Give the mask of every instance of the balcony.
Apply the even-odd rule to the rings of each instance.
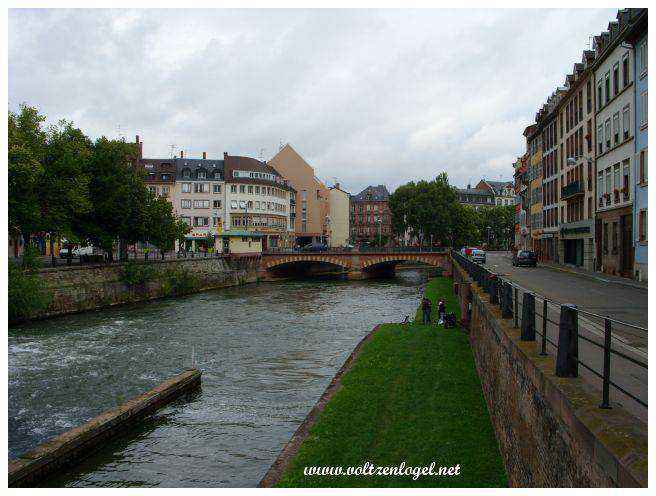
[[[574,197],[578,195],[584,194],[584,189],[581,181],[574,181],[561,188],[561,199],[566,199]]]

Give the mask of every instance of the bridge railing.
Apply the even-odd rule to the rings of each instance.
[[[488,269],[457,252],[451,251],[453,260],[463,268],[474,282],[490,296],[490,303],[501,306],[502,317],[513,319],[513,327],[521,329],[521,341],[536,341],[536,334],[540,340],[540,355],[547,356],[549,350],[555,351],[556,375],[560,377],[578,377],[578,366],[584,367],[592,384],[601,388],[601,401],[598,408],[611,409],[610,393],[611,387],[632,402],[635,408],[647,410],[647,389],[639,377],[647,374],[648,362],[640,359],[636,349],[625,345],[625,338],[615,336],[613,331],[622,330],[623,334],[647,340],[647,329],[633,323],[625,322],[607,315],[597,314],[580,309],[573,305],[559,302],[538,293],[529,291],[507,278]],[[586,358],[581,357],[580,349],[585,352]]]
[[[361,253],[370,254],[374,253],[379,254],[420,253],[436,254],[434,253],[449,254],[449,248],[400,246],[398,247],[365,247],[355,248],[335,247],[326,248],[325,250],[317,249],[289,248],[281,248],[271,247],[264,251],[263,254],[310,254],[314,253],[339,254],[354,254]]]

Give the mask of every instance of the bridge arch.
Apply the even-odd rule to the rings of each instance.
[[[295,255],[291,254],[289,255],[281,256],[263,260],[263,268],[270,271],[285,266],[313,263],[320,264],[326,264],[335,266],[342,270],[347,271],[351,270],[351,262],[349,258],[337,256],[338,255],[323,255],[319,254],[307,255]]]
[[[378,255],[364,258],[361,263],[363,271],[373,271],[386,266],[394,266],[400,263],[409,261],[423,264],[428,266],[440,268],[445,268],[444,256],[437,256],[429,254],[403,254]]]

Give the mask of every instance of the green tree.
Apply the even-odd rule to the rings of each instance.
[[[171,203],[162,197],[157,198],[151,197],[148,204],[147,213],[146,234],[147,240],[158,248],[163,260],[165,252],[170,251],[174,249],[176,239],[183,238],[190,231],[190,227],[185,223],[176,218],[173,213]]]
[[[89,196],[92,206],[91,210],[81,219],[79,229],[92,243],[107,252],[109,261],[113,260],[114,243],[119,239],[128,240],[145,239],[145,216],[140,214],[147,205],[138,203],[148,197],[142,191],[139,184],[140,179],[134,170],[131,163],[136,153],[135,145],[127,143],[123,140],[110,140],[102,136],[93,144],[91,156],[88,162],[87,172],[89,176]],[[141,186],[145,187],[141,178]]]
[[[54,244],[55,240],[64,236],[68,239],[70,249],[70,240],[76,237],[75,229],[78,224],[78,219],[90,211],[92,206],[89,197],[89,178],[86,172],[86,166],[91,154],[91,142],[80,129],[75,129],[70,122],[62,121],[57,125],[50,128],[48,132],[42,177],[38,185],[40,210],[44,228],[50,235],[50,246],[53,266],[55,265]],[[71,252],[69,248],[69,265]]]
[[[26,246],[30,245],[31,235],[41,230],[44,226],[39,205],[39,192],[38,185],[43,173],[43,160],[45,155],[46,141],[46,134],[41,125],[45,120],[45,116],[39,114],[35,108],[22,104],[18,114],[9,111],[8,118],[8,220],[9,233],[17,240],[22,235]]]

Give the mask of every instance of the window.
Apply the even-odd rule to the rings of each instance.
[[[260,194],[260,188],[259,186],[255,186],[255,194]]]
[[[604,132],[604,128],[603,124],[598,126],[597,131],[598,152],[599,154],[603,153]]]
[[[638,222],[639,242],[647,242],[648,239],[647,234],[648,230],[647,209],[644,209],[639,212]]]
[[[600,110],[603,105],[603,101],[602,80],[599,80],[597,86],[597,110]]]
[[[639,74],[641,75],[646,71],[648,63],[647,48],[647,38],[637,47],[637,54],[636,58],[638,65]]]
[[[194,208],[199,208],[204,209],[209,208],[210,203],[209,200],[194,200],[193,203]]]
[[[222,208],[221,207],[221,201],[219,200],[214,200],[213,203],[213,208],[218,209]]]
[[[647,182],[648,167],[647,160],[647,150],[641,150],[639,158],[639,178],[641,185]]]
[[[605,175],[606,183],[605,194],[610,195],[612,194],[612,172],[611,168],[607,168],[609,169],[606,169],[606,177]],[[608,205],[610,202],[610,198],[612,197],[608,197],[607,202]]]
[[[183,172],[183,178],[187,179],[191,177],[191,173],[189,169],[184,169]]]
[[[254,186],[250,185],[248,187],[248,194],[253,194],[253,187]]]
[[[231,193],[237,193],[237,186],[233,184],[232,186],[231,184]]]
[[[239,188],[239,192],[241,193],[245,193],[246,189],[245,190],[245,185],[240,185]]]
[[[183,199],[182,201],[181,199],[181,208],[186,209],[190,209],[192,205],[192,204],[191,200],[187,199]]]
[[[623,139],[628,139],[630,134],[630,105],[628,105],[624,107],[623,112]]]
[[[213,193],[216,194],[221,193],[221,185],[219,184],[213,184],[212,189],[213,187]]]
[[[208,193],[209,191],[209,185],[206,183],[194,183],[194,192],[197,193]]]
[[[648,92],[644,91],[640,96],[640,124],[641,128],[647,125],[648,119]]]
[[[200,171],[197,171],[197,178],[200,179],[206,179],[207,176],[206,171],[202,170],[198,170]]]
[[[212,217],[212,225],[216,227],[216,226],[220,225],[220,218],[215,216],[216,217]]]
[[[148,186],[149,191],[153,194],[156,195],[157,193],[157,187],[155,186]]]
[[[609,149],[611,146],[611,122],[610,118],[606,120],[605,125],[605,133],[606,149]]]
[[[614,140],[613,142],[615,145],[619,143],[620,139],[620,114],[618,111],[613,117],[613,136]]]
[[[586,88],[587,108],[586,110],[588,114],[592,112],[592,87],[591,83],[593,83],[589,80],[588,80]],[[561,128],[561,135],[562,133],[562,126]]]
[[[610,74],[608,71],[605,76],[605,103],[608,104],[610,100]]]
[[[623,87],[624,87],[628,86],[630,81],[629,70],[629,54],[627,53],[623,56],[622,61],[622,75]]]
[[[191,225],[191,219],[192,218],[183,216],[182,218],[181,216],[181,220],[188,225]]]
[[[615,164],[614,169],[614,189],[619,191],[621,188],[620,166],[620,165],[621,164]]]
[[[191,183],[181,183],[181,189],[182,193],[190,193],[191,191]]]
[[[628,200],[630,197],[630,160],[623,160],[622,187],[622,191],[624,200]]]
[[[231,201],[231,209],[235,210],[236,208],[237,210],[237,201],[233,201],[235,200]]]
[[[618,94],[619,92],[619,63],[615,63],[613,67],[613,94],[614,96]]]
[[[194,217],[194,226],[199,227],[209,226],[209,218],[207,217]]]

